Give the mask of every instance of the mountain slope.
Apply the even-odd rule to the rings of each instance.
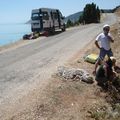
[[[71,20],[73,22],[78,21],[80,16],[81,16],[83,12],[81,11],[82,12],[78,12],[70,15],[65,18],[65,22],[68,22],[66,21]]]

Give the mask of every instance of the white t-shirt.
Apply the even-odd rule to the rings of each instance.
[[[99,34],[96,38],[96,41],[100,42],[100,47],[104,48],[106,50],[110,50],[110,42],[111,42],[109,38],[108,37],[109,35],[111,37],[110,33],[108,33],[108,36],[104,36],[106,35],[103,33]]]

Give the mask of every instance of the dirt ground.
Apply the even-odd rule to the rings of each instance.
[[[12,106],[15,108],[13,112],[12,109],[8,112],[7,116],[3,117],[7,120],[102,120],[104,117],[97,114],[93,116],[91,116],[91,109],[96,107],[99,108],[110,107],[110,104],[106,101],[105,96],[106,98],[106,92],[102,91],[100,87],[96,85],[95,81],[94,84],[89,84],[79,81],[67,81],[60,78],[55,75],[52,75],[52,78],[49,80],[51,81],[49,85],[47,85],[45,89],[40,90],[39,88],[35,88],[34,91],[27,96],[24,97],[24,103],[21,103],[19,99],[19,104],[18,104],[16,109],[15,107],[17,106]],[[89,45],[86,45],[84,49],[79,51],[76,55],[71,58],[65,66],[86,69],[84,70],[88,71],[91,75],[94,69],[94,64],[91,64],[84,61],[83,57],[88,54],[91,53],[97,53],[98,55],[99,50],[95,47],[94,43],[94,39],[93,42],[89,43]],[[119,48],[120,42],[120,23],[119,22],[112,26],[111,31],[111,32],[115,39],[115,41],[112,45],[112,48],[114,55],[117,59],[117,63],[120,67],[120,46]],[[118,10],[116,14],[120,16],[120,10]]]

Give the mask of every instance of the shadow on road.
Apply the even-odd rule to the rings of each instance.
[[[52,36],[57,35],[63,32],[61,31],[56,31],[53,33],[49,33],[43,36],[51,37],[49,36]]]

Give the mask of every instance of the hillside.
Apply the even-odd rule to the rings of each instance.
[[[81,11],[82,12],[78,12],[70,15],[65,18],[65,22],[68,22],[66,21],[71,20],[73,22],[78,21],[80,16],[81,16],[83,12]]]
[[[26,24],[31,24],[31,20],[30,20],[25,23]]]
[[[46,99],[42,105],[44,105],[36,112],[41,114],[44,118],[48,118],[52,120],[60,120],[58,119],[67,120],[119,120],[120,118],[120,105],[116,101],[114,105],[112,100],[117,96],[110,95],[111,93],[105,91],[98,86],[96,85],[96,81],[95,83],[90,85],[91,84],[82,83],[78,81],[66,80],[62,80],[64,79],[57,77],[59,76],[53,76],[52,81],[52,82],[48,87],[49,90],[46,90],[47,96],[47,100]],[[95,46],[93,41],[87,45],[72,58],[67,65],[68,66],[72,68],[79,68],[84,69],[88,71],[92,74],[92,73],[94,69],[94,64],[89,64],[91,63],[84,62],[83,56],[86,54],[93,53],[97,53],[98,55],[98,50]],[[120,23],[117,23],[112,26],[111,27],[111,34],[114,36],[115,40],[114,44],[112,44],[112,47],[114,55],[117,59],[117,64],[120,65],[120,52],[119,54],[120,49],[119,44],[120,46],[119,35],[120,31],[119,29]],[[117,10],[116,14],[120,17],[120,10]],[[50,97],[52,99],[48,100]],[[112,106],[111,104],[112,101]]]
[[[79,20],[79,18],[83,13],[83,11],[79,11],[81,12],[74,13],[70,15],[65,18],[65,22],[67,22],[68,20],[72,20],[70,21],[75,22]],[[101,12],[104,13],[112,13],[119,9],[120,7],[120,6],[115,7],[117,8],[111,9],[101,9]]]

